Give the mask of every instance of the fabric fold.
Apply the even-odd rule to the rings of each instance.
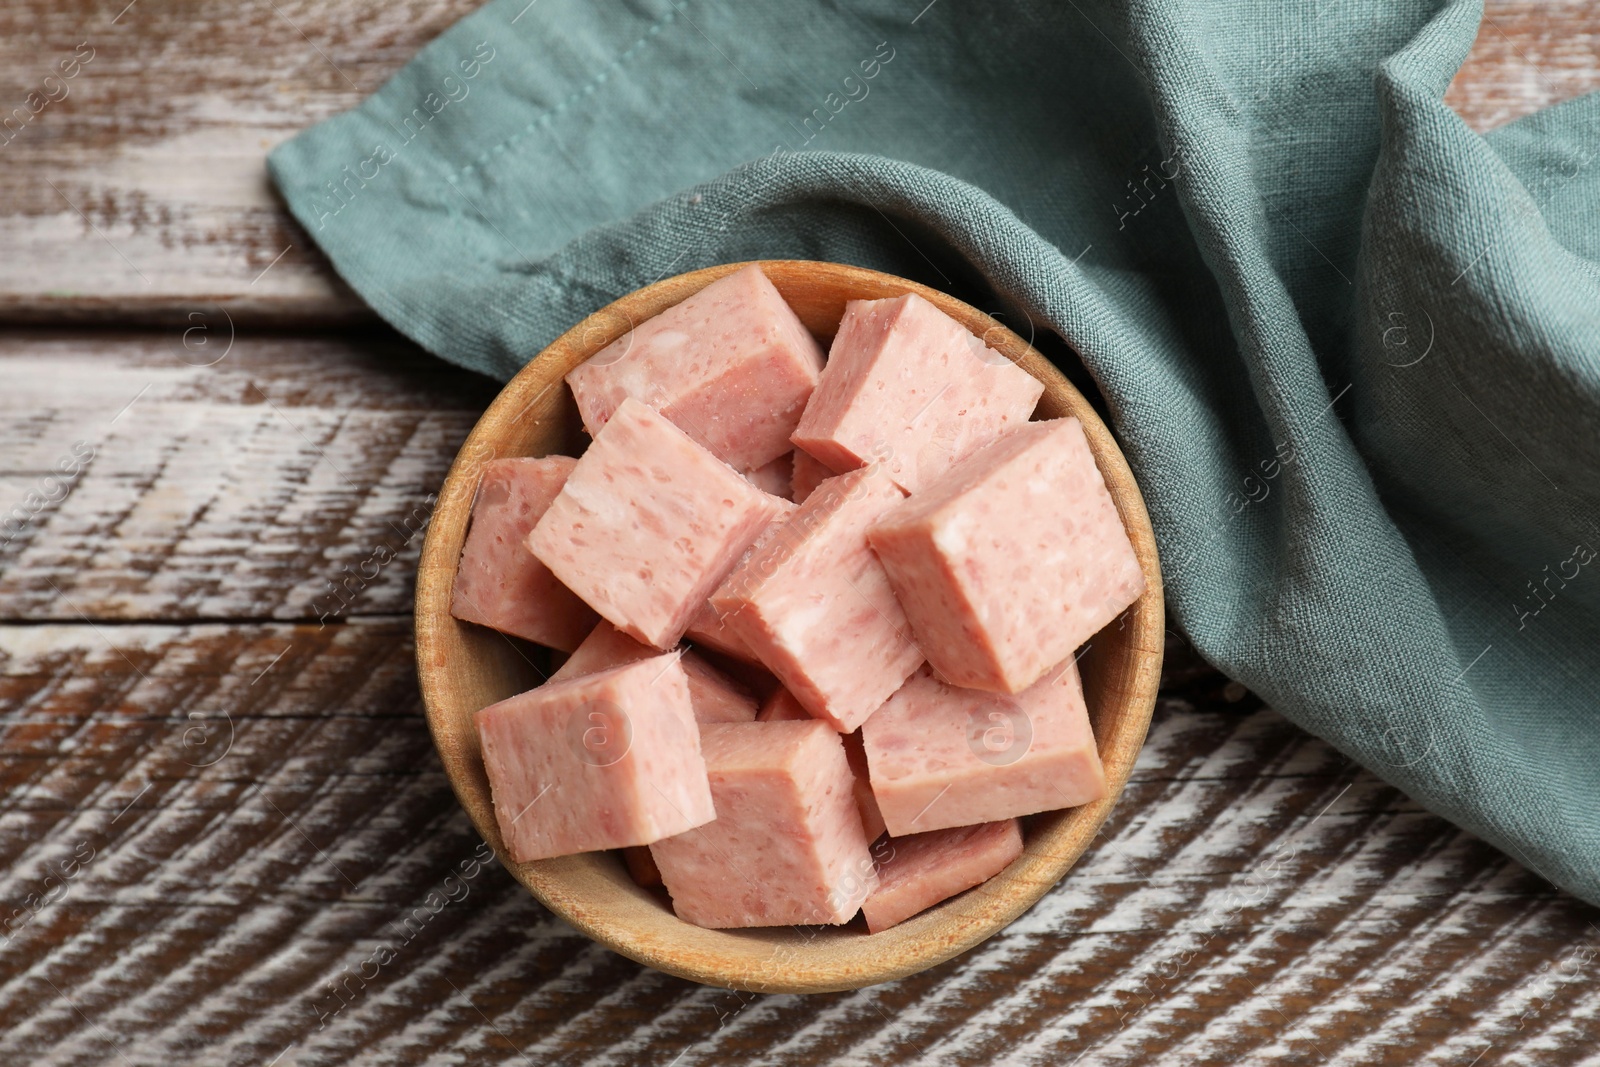
[[[1600,96],[1571,101],[1480,137],[1443,103],[1443,91],[1471,48],[1482,10],[1469,0],[1241,6],[1218,1],[1041,4],[1003,10],[960,3],[742,6],[664,0],[598,7],[571,0],[497,0],[447,31],[367,102],[278,146],[269,166],[292,211],[354,289],[395,327],[449,361],[505,379],[582,315],[657,278],[721,262],[802,257],[858,264],[911,277],[997,313],[1099,392],[1142,487],[1157,530],[1171,615],[1208,660],[1390,782],[1577,895],[1600,904],[1600,435]]]

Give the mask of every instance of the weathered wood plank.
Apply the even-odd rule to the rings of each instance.
[[[176,324],[206,300],[224,300],[237,321],[335,321],[370,318],[275,199],[264,170],[265,152],[300,129],[356,105],[434,36],[477,6],[475,0],[412,0],[315,4],[303,0],[112,4],[78,2],[11,5],[0,12],[0,97],[8,111],[39,91],[60,98],[2,135],[0,243],[11,252],[0,266],[0,314],[40,322],[71,316],[124,320],[130,311]],[[77,76],[61,80],[63,60]]]
[[[496,866],[474,866],[475,839],[433,758],[411,673],[407,620],[360,618],[336,625],[0,625],[1,919],[23,912],[0,949],[0,1058],[52,1064],[210,1062],[294,1064],[415,1062],[657,1064],[1083,1063],[1472,1063],[1578,1063],[1600,1039],[1597,912],[1555,892],[1480,842],[1430,814],[1222,681],[1177,644],[1149,746],[1100,846],[1028,915],[978,951],[920,976],[854,994],[759,997],[692,987],[598,949],[543,911]],[[54,877],[64,893],[32,916],[25,904],[52,891]]]
[[[1485,0],[1483,21],[1470,56],[1446,93],[1446,102],[1474,129],[1483,133],[1540,109],[1600,89],[1600,8],[1588,0]]]
[[[192,314],[225,306],[239,324],[370,321],[370,313],[334,275],[305,233],[288,218],[265,179],[265,151],[305,126],[355,105],[429,40],[476,6],[476,0],[406,0],[396,3],[190,0],[181,4],[22,4],[0,11],[0,99],[9,110],[43,89],[43,78],[83,49],[76,76],[49,91],[68,94],[13,130],[1,132],[0,245],[13,252],[0,261],[0,319],[53,323],[69,319],[156,323],[179,330]],[[1480,131],[1599,86],[1600,10],[1586,0],[1489,0],[1483,33],[1446,99]]]
[[[219,336],[197,354],[175,334],[12,335],[0,343],[0,520],[0,617],[45,619],[218,618],[267,617],[312,619],[354,612],[408,612],[415,559],[435,493],[459,445],[495,392],[489,381],[430,359],[403,342],[282,337]]]

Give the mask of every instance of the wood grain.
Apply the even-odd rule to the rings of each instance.
[[[913,978],[848,994],[766,996],[704,988],[646,969],[598,947],[550,916],[495,863],[473,867],[478,841],[433,757],[411,671],[407,620],[364,618],[325,628],[271,624],[85,626],[69,624],[0,627],[7,788],[0,816],[1,900],[9,917],[83,846],[94,850],[56,898],[0,944],[0,1051],[5,1061],[60,1064],[277,1063],[938,1064],[1195,1063],[1472,1064],[1591,1063],[1600,1034],[1596,912],[1556,893],[1487,846],[1431,815],[1219,679],[1176,640],[1150,737],[1122,802],[1079,867],[1018,922],[973,952]],[[207,744],[185,744],[193,713],[210,726]],[[233,744],[217,750],[226,711]],[[394,957],[362,968],[384,946]]]
[[[194,366],[222,355],[226,333],[194,352],[175,332],[150,334],[15,335],[0,342],[0,532],[0,618],[101,619],[318,618],[334,614],[408,611],[421,530],[454,453],[494,391],[492,384],[391,341],[239,336],[214,366]],[[62,461],[92,452],[75,478],[59,478]]]
[[[1485,0],[1483,21],[1471,54],[1446,93],[1446,102],[1474,129],[1483,133],[1543,108],[1600,89],[1600,8],[1588,0]]]
[[[22,105],[83,44],[91,57],[51,95],[67,94],[2,139],[0,246],[28,251],[0,263],[0,316],[53,323],[66,317],[182,323],[187,312],[220,300],[239,323],[371,321],[371,316],[334,275],[270,189],[263,163],[266,151],[302,128],[358,104],[427,42],[477,6],[476,0],[366,0],[329,4],[284,0],[11,4],[0,10],[0,111]]]
[[[59,102],[50,104],[0,147],[0,247],[27,252],[0,258],[0,320],[49,323],[94,320],[182,329],[194,312],[227,310],[238,324],[311,325],[373,322],[372,315],[338,278],[277,200],[263,170],[266,150],[308,125],[358,104],[430,39],[477,6],[476,0],[344,0],[335,4],[271,0],[98,3],[76,0],[62,4],[20,3],[0,11],[0,112],[22,104],[81,43],[94,50]],[[1473,129],[1484,130],[1600,86],[1600,9],[1587,0],[1487,0],[1485,20],[1473,54],[1446,96]]]

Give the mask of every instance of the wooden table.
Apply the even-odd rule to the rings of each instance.
[[[425,501],[495,385],[438,363],[380,329],[281,210],[263,177],[263,150],[307,124],[351,106],[476,1],[33,3],[0,10],[0,99],[22,101],[61,57],[92,49],[68,89],[0,148],[0,440],[0,501],[9,509],[0,550],[0,923],[0,1064],[569,1063],[1184,1063],[1600,1064],[1600,912],[1564,895],[1283,720],[1172,639],[1166,687],[1141,764],[1100,845],[1034,911],[979,950],[913,979],[854,993],[808,997],[739,995],[672,980],[598,948],[551,918],[484,853],[447,787],[425,732],[413,673],[408,600]],[[1449,100],[1479,130],[1600,85],[1600,13],[1590,1],[1496,2]],[[355,574],[348,606],[329,590]]]

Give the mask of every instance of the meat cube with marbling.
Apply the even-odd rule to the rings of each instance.
[[[1020,825],[1016,818],[891,838],[874,849],[879,877],[879,887],[864,901],[862,909],[870,934],[881,932],[998,874],[1023,853],[1023,841]]]
[[[928,668],[918,672],[864,723],[862,733],[872,789],[890,835],[899,836],[1078,806],[1106,796],[1107,782],[1089,719],[1076,663],[1069,659],[1025,692],[1013,696],[953,687],[937,679]]]
[[[479,624],[562,651],[572,651],[598,619],[595,613],[527,549],[526,538],[560,491],[578,461],[565,455],[536,458],[508,458],[489,461],[484,467],[473,501],[471,518],[452,591],[451,614],[461,620]]]
[[[569,588],[616,627],[659,650],[674,648],[692,617],[786,502],[759,490],[648,406],[626,398],[575,466],[562,489],[528,537],[530,550]]]
[[[713,667],[693,651],[683,650],[678,658],[687,679],[694,718],[700,723],[754,721],[760,707],[753,695]],[[638,641],[602,620],[559,669],[551,675],[547,684],[592,674],[616,666],[658,656],[659,651]]]
[[[902,494],[881,468],[873,466],[828,480],[813,493],[767,542],[748,556],[713,595],[712,603],[729,629],[743,641],[813,716],[829,721],[839,732],[853,732],[923,661],[882,567],[866,542],[865,529],[901,502]]]
[[[852,790],[853,778],[840,737],[824,722],[717,723],[702,727],[702,747],[717,816],[715,821],[652,845],[651,850],[679,918],[712,929],[848,922],[877,885],[877,877]]]
[[[716,816],[685,674],[675,652],[533,689],[480,710],[475,719],[500,834],[513,861],[526,862],[582,852],[650,844],[712,821]]]
[[[990,440],[1027,421],[1043,392],[1043,384],[921,296],[910,294],[887,299],[849,301],[819,383],[792,438],[794,444],[833,470],[841,473],[880,460],[898,485],[913,493]]]
[[[595,437],[628,396],[658,410],[700,444],[739,471],[757,470],[791,451],[789,440],[818,381],[824,358],[820,347],[758,265],[751,265],[714,282],[682,302],[641,323],[566,375],[586,428]]]
[[[957,686],[1018,694],[1067,657],[1142,595],[1146,586],[1140,563],[1077,418],[1026,424],[985,447],[879,519],[868,534],[922,650],[940,677]]]
[[[750,663],[760,662],[755,652],[727,626],[720,612],[713,606],[708,597],[692,618],[686,632],[686,638],[722,653]],[[741,557],[740,564],[776,534],[780,526],[796,509],[796,505],[786,500],[778,500],[776,515]]]

